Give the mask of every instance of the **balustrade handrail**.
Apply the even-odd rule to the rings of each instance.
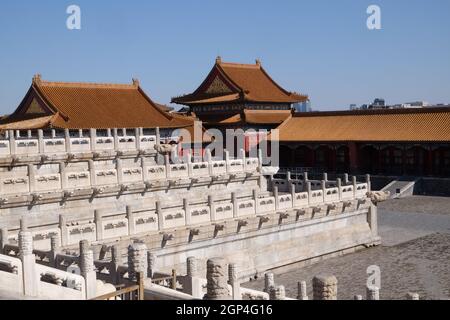
[[[59,163],[60,168],[58,172],[45,174],[39,174],[36,170],[35,165],[29,163],[27,172],[24,171],[13,179],[10,175],[0,176],[0,192],[7,196],[11,194],[19,195],[28,194],[41,191],[45,193],[67,191],[64,195],[70,196],[70,191],[99,188],[113,185],[121,187],[121,191],[132,185],[140,184],[146,188],[154,182],[174,179],[210,177],[232,174],[257,174],[260,163],[260,158],[256,159],[248,158],[252,161],[257,161],[257,163],[250,165],[244,165],[243,159],[228,159],[225,161],[212,161],[197,163],[189,163],[191,162],[176,164],[157,165],[147,166],[143,160],[140,167],[123,167],[122,162],[118,159],[114,168],[104,168],[96,167],[93,160],[88,161],[89,166],[88,171],[79,171],[67,170],[63,163]],[[0,205],[7,204],[8,198],[2,197]],[[231,163],[240,163],[240,166],[232,166]],[[24,183],[17,184],[19,180]],[[201,167],[207,164],[207,168]],[[82,176],[73,177],[77,174]],[[107,170],[108,174],[101,174],[106,172]],[[220,166],[225,163],[223,167]]]
[[[97,129],[90,129],[88,134],[84,134],[87,130],[64,130],[64,134],[57,134],[55,129],[50,130],[51,134],[46,136],[43,129],[37,130],[37,136],[33,135],[31,130],[26,130],[24,135],[24,130],[7,130],[3,137],[0,137],[0,156],[5,156],[65,153],[95,151],[112,150],[118,151],[123,149],[146,150],[153,150],[153,146],[163,140],[159,134],[159,129],[152,129],[157,134],[145,134],[143,128],[137,128],[133,129],[107,129],[107,135],[97,134]],[[134,130],[135,135],[129,135],[127,131]],[[108,146],[105,148],[105,139],[111,139],[107,142]]]
[[[208,201],[204,198],[200,201],[183,199],[183,203],[175,205],[165,206],[158,202],[155,207],[150,207],[146,210],[137,212],[118,212],[114,214],[97,212],[93,220],[86,224],[75,226],[81,229],[90,225],[90,232],[94,234],[94,242],[113,238],[118,236],[116,232],[112,232],[108,230],[120,228],[120,236],[130,236],[150,231],[162,232],[177,227],[198,225],[199,224],[243,217],[254,216],[262,213],[277,212],[284,210],[294,210],[358,199],[366,198],[369,187],[369,183],[356,183],[356,185],[325,188],[315,190],[307,189],[300,192],[291,189],[289,193],[275,192],[263,195],[256,193],[242,197],[236,194],[230,198],[208,199]],[[62,246],[68,246],[78,242],[78,238],[70,234],[71,222],[63,218],[58,225]],[[5,251],[18,251],[18,247],[10,244],[4,244]],[[56,259],[71,261],[77,258],[70,256],[58,255]],[[148,224],[149,229],[137,229],[137,225]],[[45,255],[44,251],[35,251],[36,253]],[[226,204],[229,208],[224,210],[223,206]],[[50,228],[44,231],[50,232]],[[91,225],[95,225],[94,230]]]

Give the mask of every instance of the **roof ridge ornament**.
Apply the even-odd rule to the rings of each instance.
[[[221,56],[217,56],[216,60],[216,64],[221,64],[222,63],[222,59]]]
[[[140,83],[139,79],[135,78],[133,78],[132,81],[133,86],[137,88],[139,88],[140,84]]]
[[[258,57],[258,59],[256,59],[256,64],[257,66],[261,66],[261,61]]]
[[[42,77],[41,74],[37,73],[39,74],[36,74],[33,76],[32,83],[36,85],[40,85],[42,81]]]

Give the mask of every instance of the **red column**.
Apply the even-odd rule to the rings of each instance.
[[[329,155],[330,171],[332,172],[336,172],[336,164],[337,150],[335,146],[331,146],[329,150]]]
[[[382,166],[383,162],[382,155],[382,151],[381,147],[377,147],[379,148],[376,148],[377,154],[377,165],[376,169],[378,174],[380,174],[382,171]]]
[[[358,153],[357,146],[355,142],[350,142],[348,146],[349,146],[349,150],[350,172],[357,172],[359,168]]]
[[[311,147],[307,147],[308,153],[307,158],[308,156],[308,162],[307,166],[311,167],[315,167],[315,149]]]
[[[426,149],[426,174],[431,176],[432,174],[433,176],[433,151],[431,147],[430,147]]]

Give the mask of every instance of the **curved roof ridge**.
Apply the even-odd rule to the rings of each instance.
[[[226,62],[220,62],[217,64],[224,66],[236,67],[241,68],[245,68],[260,69],[262,68],[260,64],[246,64],[242,63]]]
[[[38,85],[40,86],[44,86],[65,87],[90,88],[104,88],[125,89],[137,89],[137,87],[133,84],[121,84],[105,83],[101,83],[79,82],[61,82],[47,81],[43,81]]]
[[[101,88],[124,89],[139,89],[139,80],[133,79],[131,84],[115,83],[90,82],[72,82],[52,81],[42,80],[41,74],[36,74],[32,81],[34,85],[41,86],[63,87],[76,88]]]

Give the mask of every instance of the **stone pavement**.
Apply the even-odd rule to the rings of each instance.
[[[272,270],[275,274],[275,284],[286,286],[286,295],[293,298],[297,297],[297,281],[307,281],[309,298],[312,298],[312,280],[315,275],[327,273],[335,275],[338,280],[338,299],[353,299],[354,295],[359,294],[365,296],[366,270],[371,265],[378,265],[381,270],[381,282],[380,299],[404,299],[407,292],[418,292],[421,299],[450,299],[450,198],[420,197],[412,197],[407,199],[395,200],[390,200],[380,205],[379,210],[379,231],[383,242],[381,246],[334,258],[327,259],[312,265],[297,267],[290,271]],[[245,287],[262,290],[264,286],[263,278],[242,285]],[[431,212],[424,213],[425,209]]]

